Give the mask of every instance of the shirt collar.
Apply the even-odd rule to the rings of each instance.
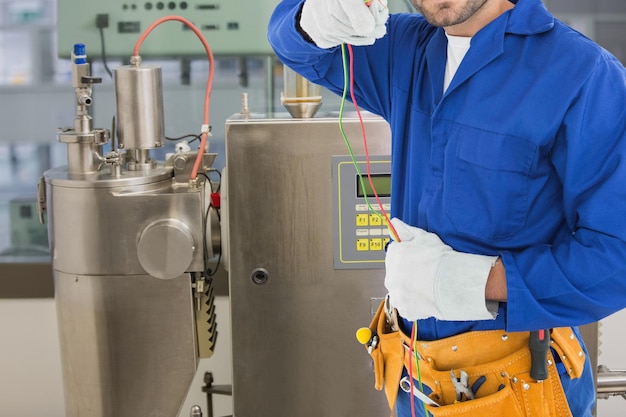
[[[532,35],[546,32],[554,27],[555,19],[545,7],[541,0],[514,0],[515,8],[511,9],[506,28],[507,33],[522,35]]]

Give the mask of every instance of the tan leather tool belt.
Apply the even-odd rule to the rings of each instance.
[[[428,411],[435,417],[446,416],[469,417],[493,416],[522,417],[572,417],[561,383],[552,353],[548,352],[546,359],[548,366],[548,379],[539,382],[530,377],[530,365],[529,332],[506,332],[501,330],[470,332],[435,341],[411,341],[410,337],[397,330],[398,326],[384,313],[384,301],[379,307],[370,327],[377,339],[369,351],[374,362],[375,388],[385,390],[390,409],[394,409],[403,368],[411,366],[414,379],[418,379],[418,369],[420,382],[433,390],[428,396],[439,405],[427,405]],[[571,328],[558,328],[551,331],[551,346],[559,356],[571,378],[579,378],[583,372],[585,357],[582,347]],[[454,384],[451,374],[460,375],[462,371],[468,378],[468,386],[476,386],[480,378],[480,385],[471,399],[459,395],[458,385]]]

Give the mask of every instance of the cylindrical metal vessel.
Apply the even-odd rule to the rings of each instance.
[[[186,153],[177,154],[177,165],[170,160],[159,162],[150,159],[149,149],[162,146],[164,136],[161,68],[136,65],[115,69],[119,145],[103,156],[102,148],[109,138],[109,131],[93,128],[86,107],[91,104],[91,80],[87,63],[73,62],[74,86],[78,103],[74,127],[58,133],[59,140],[68,145],[69,166],[48,170],[39,186],[39,218],[47,217],[53,271],[67,417],[174,417],[178,415],[196,371],[198,356],[210,354],[215,333],[212,303],[203,275],[210,250],[204,239],[211,235],[208,196],[204,184],[189,182],[190,165]],[[203,169],[208,169],[215,156],[205,155]],[[198,334],[202,335],[204,344],[198,345]]]
[[[48,219],[54,269],[68,273],[102,275],[124,275],[145,274],[149,271],[140,262],[138,247],[142,235],[153,223],[175,216],[179,221],[192,226],[187,229],[199,250],[203,238],[202,229],[204,198],[201,192],[171,193],[172,169],[158,168],[151,171],[125,171],[121,178],[114,180],[106,170],[94,176],[80,180],[69,179],[65,168],[56,168],[47,172],[49,211]],[[178,272],[203,270],[203,251],[195,250],[189,267]],[[155,242],[154,251],[161,252],[171,241]],[[144,250],[143,258],[150,257]]]
[[[120,147],[124,149],[151,149],[163,146],[164,142],[164,121],[161,68],[157,66],[130,65],[114,69],[117,116],[116,115],[117,131]]]

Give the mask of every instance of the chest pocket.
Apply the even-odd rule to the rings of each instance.
[[[467,126],[461,126],[457,131],[447,166],[452,168],[445,175],[443,198],[446,212],[452,223],[459,232],[483,239],[498,240],[508,240],[525,225],[529,207],[530,172],[537,149],[536,145],[522,138],[484,131]]]

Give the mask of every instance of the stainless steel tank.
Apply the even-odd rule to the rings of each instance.
[[[195,154],[177,153],[164,162],[150,160],[149,150],[159,145],[162,135],[162,95],[159,72],[139,66],[121,69],[124,94],[118,91],[118,116],[125,146],[103,155],[103,146],[110,137],[109,131],[93,128],[89,112],[92,85],[99,81],[90,76],[89,66],[84,59],[73,58],[73,83],[76,93],[77,114],[73,128],[60,130],[59,140],[68,144],[68,167],[55,168],[45,173],[40,186],[41,216],[47,218],[52,256],[67,417],[170,417],[178,415],[194,375],[201,352],[197,338],[210,338],[211,303],[205,283],[206,263],[214,248],[206,238],[211,235],[209,196],[203,181],[188,178]],[[213,156],[206,155],[201,169],[210,166]]]
[[[114,75],[115,85],[117,130],[120,144],[127,149],[151,149],[164,146],[165,137],[161,67],[141,65],[143,66],[130,65],[116,68]]]

